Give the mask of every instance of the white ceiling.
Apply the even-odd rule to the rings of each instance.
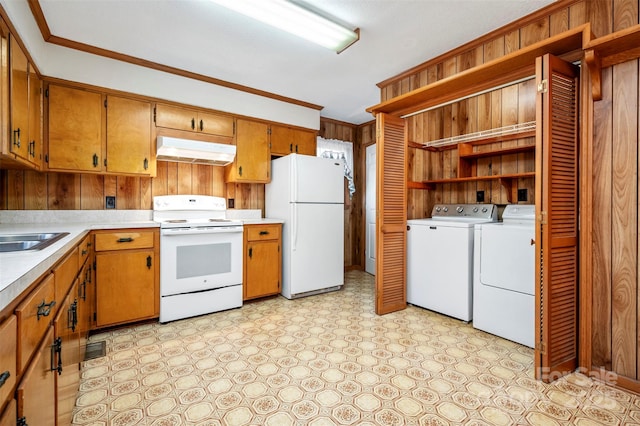
[[[360,28],[361,40],[339,54],[237,14],[207,0],[39,0],[52,35],[90,45],[322,106],[321,116],[357,124],[373,119],[364,109],[379,102],[380,95],[377,83],[500,27],[548,4],[554,0],[306,0],[307,4],[355,28]]]

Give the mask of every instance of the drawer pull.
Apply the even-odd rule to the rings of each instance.
[[[4,371],[4,372],[0,374],[0,387],[2,387],[8,379],[10,376],[10,372],[8,371]]]
[[[53,346],[52,344],[51,349],[51,371],[57,371],[60,376],[63,370],[62,363],[61,352],[62,354],[62,339],[59,337],[54,340]],[[58,360],[56,367],[55,362],[56,354]]]
[[[146,265],[148,269],[151,269],[152,264],[152,260],[151,256],[147,256],[146,261]]]
[[[119,243],[123,243],[132,242],[134,241],[134,239],[130,237],[126,237],[124,238],[120,238],[116,241]]]
[[[261,231],[260,230],[259,235],[268,235],[269,233],[269,231],[263,231],[265,230]]]
[[[39,320],[41,316],[45,316],[43,317],[49,316],[52,307],[55,306],[56,302],[57,301],[53,300],[49,303],[48,304],[43,300],[40,305],[37,306],[37,320]]]
[[[81,252],[81,255],[84,256],[88,253],[88,251],[83,249]]]

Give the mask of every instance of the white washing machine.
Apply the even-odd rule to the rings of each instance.
[[[495,222],[497,218],[497,207],[491,204],[434,205],[431,218],[408,220],[407,245],[407,302],[440,313],[469,322],[472,318],[473,251],[474,225],[480,223]]]
[[[534,341],[535,247],[535,205],[507,205],[502,215],[503,221],[498,223],[476,225],[475,230],[475,242],[473,327],[530,347],[534,347]]]

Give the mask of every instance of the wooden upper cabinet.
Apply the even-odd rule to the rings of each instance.
[[[50,84],[48,90],[48,169],[53,170],[82,171],[89,172],[103,172],[104,155],[102,150],[104,135],[103,121],[104,97],[101,93],[53,84]]]
[[[231,143],[234,135],[234,122],[233,117],[220,114],[216,114],[201,110],[186,108],[163,104],[157,104],[155,119],[157,127],[182,131],[198,133],[229,138],[227,143]],[[225,142],[223,139],[218,142]]]
[[[272,125],[270,131],[270,137],[271,155],[284,156],[293,153],[316,156],[316,132],[297,129],[289,127],[276,125]]]
[[[236,142],[236,157],[233,163],[225,167],[225,181],[232,182],[267,183],[270,179],[270,154],[268,140],[268,125],[264,123],[249,120],[237,119]]]
[[[152,170],[156,167],[152,157],[152,140],[151,133],[152,111],[151,103],[114,96],[107,96],[107,138],[106,153],[107,163],[106,168],[107,172],[148,175],[156,175]]]
[[[28,84],[29,92],[29,129],[28,133],[29,137],[29,142],[28,151],[29,161],[39,169],[42,169],[42,136],[43,128],[42,85],[42,81],[35,72],[35,68],[29,64]]]

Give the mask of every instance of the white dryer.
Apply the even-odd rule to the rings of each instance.
[[[412,304],[468,322],[472,319],[473,279],[473,249],[474,225],[480,223],[495,222],[497,218],[497,207],[491,204],[434,205],[431,218],[408,220],[407,245],[407,302]]]
[[[534,347],[534,340],[535,248],[535,205],[507,205],[502,215],[503,221],[498,223],[476,225],[474,244],[474,292],[473,327],[530,347]]]

